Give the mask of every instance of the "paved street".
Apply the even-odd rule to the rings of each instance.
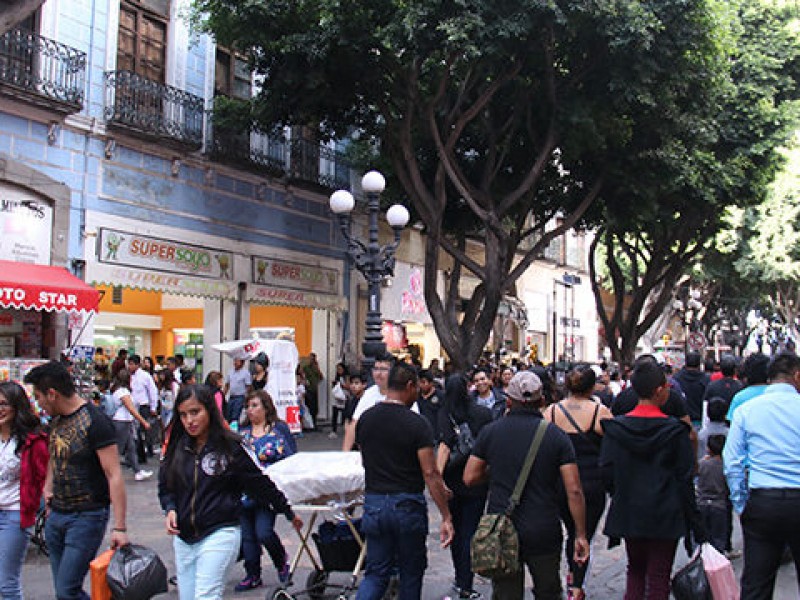
[[[164,533],[163,520],[157,500],[155,478],[146,482],[135,482],[131,474],[126,471],[129,513],[128,524],[131,541],[153,547],[161,555],[171,575],[175,572],[170,538]],[[610,550],[606,549],[607,539],[600,534],[593,545],[591,570],[588,585],[588,596],[592,598],[621,598],[624,585],[624,550],[620,547]],[[425,599],[439,599],[450,595],[450,586],[453,576],[449,553],[438,548],[438,512],[431,507],[431,532],[429,544],[429,567],[426,573],[423,595]],[[53,598],[53,590],[48,560],[31,549],[27,558],[24,570],[24,586],[26,598],[36,599]],[[780,572],[775,600],[797,599],[798,595],[794,569],[784,565]],[[339,448],[340,440],[329,440],[326,434],[310,434],[299,440],[300,451],[334,450]],[[226,598],[263,598],[266,592],[265,588],[244,593],[233,593],[233,587],[244,574],[240,562],[230,571],[226,588]],[[292,554],[298,547],[298,537],[290,529],[286,520],[281,517],[278,522],[278,531]],[[277,576],[265,554],[262,561],[265,584],[273,588],[277,585]],[[300,590],[310,571],[306,562],[295,576],[296,583],[291,590]],[[476,588],[489,598],[490,586],[480,582]],[[682,565],[687,559],[683,550],[679,549],[676,565]],[[347,579],[343,574],[333,574],[330,581],[344,583]],[[170,592],[160,598],[178,598],[177,589],[170,585]],[[738,573],[742,561],[737,559],[734,563]],[[737,529],[735,541],[740,548],[741,542]],[[155,468],[152,459],[147,468]],[[89,585],[87,577],[86,590]]]

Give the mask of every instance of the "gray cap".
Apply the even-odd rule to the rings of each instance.
[[[506,393],[512,400],[523,403],[538,401],[541,397],[542,387],[542,383],[539,377],[535,373],[528,371],[520,371],[514,375],[509,384]]]

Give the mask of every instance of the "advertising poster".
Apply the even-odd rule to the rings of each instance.
[[[269,359],[269,366],[267,390],[272,398],[280,418],[285,421],[293,433],[298,433],[302,431],[296,393],[296,373],[299,357],[295,343],[284,340],[260,340]]]

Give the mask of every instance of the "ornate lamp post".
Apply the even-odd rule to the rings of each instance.
[[[371,371],[376,357],[386,350],[381,330],[382,322],[380,304],[381,283],[388,276],[393,276],[395,261],[395,253],[400,241],[401,232],[408,222],[410,217],[408,210],[402,205],[396,203],[385,212],[387,221],[394,231],[394,241],[384,246],[380,246],[378,235],[379,231],[378,218],[380,210],[380,195],[385,188],[385,178],[377,171],[370,171],[362,177],[362,188],[366,195],[369,221],[369,234],[367,244],[353,237],[350,232],[350,213],[356,204],[352,194],[345,190],[338,190],[330,196],[330,209],[337,215],[342,234],[348,245],[347,252],[357,269],[362,273],[368,284],[368,309],[366,321],[366,334],[362,348],[364,356],[364,366]]]

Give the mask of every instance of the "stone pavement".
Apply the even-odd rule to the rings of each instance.
[[[170,537],[165,533],[163,518],[156,494],[156,478],[143,482],[135,482],[130,472],[126,470],[125,475],[128,493],[128,529],[132,542],[152,547],[159,553],[171,574],[175,574],[174,559]],[[591,566],[587,586],[588,598],[615,599],[622,597],[624,588],[625,555],[622,547],[606,549],[607,539],[600,533],[593,544]],[[438,512],[431,501],[431,522],[429,542],[429,566],[426,572],[423,596],[424,600],[438,600],[452,595],[450,588],[453,578],[449,551],[440,549],[438,541]],[[26,560],[23,574],[25,597],[36,600],[54,597],[48,560],[32,548]],[[236,564],[229,572],[225,598],[271,598],[271,592],[278,584],[277,575],[265,553],[262,560],[265,588],[235,594],[232,587],[244,576],[241,563]],[[775,600],[798,599],[798,587],[793,568],[784,565],[779,574]],[[298,441],[300,451],[339,450],[341,440],[331,440],[323,433],[307,434]],[[279,517],[277,529],[292,556],[299,546],[299,539],[283,517]],[[304,559],[294,578],[295,584],[290,588],[290,592],[301,590],[311,571],[308,561]],[[333,573],[329,582],[345,584],[349,580],[345,573]],[[476,588],[490,598],[490,585],[486,582],[476,581]],[[681,546],[676,561],[676,569],[688,560]],[[158,598],[178,598],[178,593],[173,585],[168,592]],[[737,526],[734,542],[741,548],[740,533]],[[741,567],[740,559],[733,562],[738,574]],[[147,468],[156,469],[152,458]],[[85,589],[89,591],[88,576]],[[527,597],[531,597],[528,584]]]

